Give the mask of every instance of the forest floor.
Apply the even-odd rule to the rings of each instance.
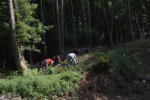
[[[140,71],[138,75],[141,78],[131,80],[129,81],[124,80],[122,77],[118,76],[117,77],[115,81],[115,79],[111,79],[109,76],[101,74],[94,73],[93,71],[87,70],[82,72],[82,74],[81,79],[77,82],[79,87],[77,93],[72,93],[71,90],[66,95],[62,97],[54,98],[54,100],[149,100],[150,96],[150,41],[148,40],[146,41],[135,41],[134,43],[130,43],[124,44],[124,48],[128,49],[129,48],[135,53],[138,55],[140,62],[139,62],[141,66],[140,67]],[[95,64],[97,60],[97,57],[101,55],[97,53],[96,52],[106,52],[110,50],[112,50],[112,48],[100,47],[95,49],[97,50],[93,53],[83,53],[83,55],[79,57],[79,58],[78,62],[83,64],[84,66],[81,67],[88,67],[91,65]],[[64,71],[63,67],[59,67],[57,70],[59,73]],[[11,100],[24,100],[20,97],[16,98],[10,99]],[[122,48],[122,46],[118,46],[120,47],[114,48],[115,49]],[[4,98],[4,99],[1,100],[9,100]]]

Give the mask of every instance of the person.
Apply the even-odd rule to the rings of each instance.
[[[39,67],[38,65],[38,74],[41,68],[42,68],[43,72],[46,72],[48,69],[48,65],[53,66],[54,62],[52,59],[48,58],[38,63]]]
[[[80,50],[78,49],[74,49],[73,52],[78,56],[80,52]]]
[[[69,53],[69,55],[68,53],[66,57],[67,59],[67,66],[70,67],[71,59],[76,67],[77,64],[77,60],[76,62],[77,58],[76,60],[76,54],[74,53]]]
[[[58,56],[54,56],[53,58],[56,63],[57,64],[61,64],[62,63],[62,59],[60,55],[56,55]]]

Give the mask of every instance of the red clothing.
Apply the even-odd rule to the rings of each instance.
[[[47,64],[50,64],[53,60],[49,58],[44,60]]]

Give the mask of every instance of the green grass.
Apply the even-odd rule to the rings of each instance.
[[[106,53],[102,53],[98,51],[95,51],[88,54],[77,57],[81,60],[80,63],[79,62],[77,66],[71,66],[71,69],[66,66],[62,66],[58,65],[54,67],[49,68],[49,70],[46,74],[45,76],[41,70],[40,74],[37,73],[37,69],[31,70],[29,71],[29,75],[25,76],[20,76],[15,72],[11,73],[13,74],[8,75],[9,79],[0,79],[0,95],[2,95],[10,93],[12,97],[20,96],[27,99],[37,100],[40,99],[40,100],[44,99],[44,100],[48,99],[52,100],[54,96],[60,97],[65,96],[71,91],[75,95],[79,87],[78,86],[78,82],[81,78],[84,72],[91,71],[97,71],[101,73],[110,74],[115,76],[119,76],[130,77],[136,72],[138,66],[136,64],[136,56],[132,55],[133,54],[127,51],[125,53],[124,50],[122,51],[110,51]],[[86,65],[85,62],[89,62]],[[63,62],[66,63],[66,61]]]
[[[48,75],[39,75],[37,74],[37,70],[31,70],[30,74],[27,76],[15,76],[10,79],[0,79],[0,94],[4,94],[11,93],[12,96],[16,96],[27,97],[31,99],[35,99],[35,100],[43,98],[51,98],[55,95],[58,95],[56,96],[60,97],[64,95],[67,94],[67,93],[71,88],[74,92],[75,91],[78,89],[77,81],[80,79],[81,75],[79,72],[69,69],[68,71],[62,71],[64,72]]]
[[[19,76],[16,71],[11,74],[7,75],[10,78],[6,79],[0,79],[0,95],[4,95],[9,93],[13,97],[21,96],[21,97],[34,100],[40,99],[52,99],[54,95],[55,96],[60,97],[64,96],[71,90],[72,93],[75,93],[78,89],[78,81],[79,81],[81,77],[83,72],[87,71],[87,70],[89,66],[87,66],[85,67],[83,63],[80,63],[76,66],[71,66],[71,68],[69,68],[66,66],[62,66],[58,65],[54,67],[49,68],[48,73],[47,71],[46,76],[41,70],[40,74],[37,73],[37,69],[31,70],[29,70],[29,74],[26,76]],[[66,64],[66,61],[65,62]]]

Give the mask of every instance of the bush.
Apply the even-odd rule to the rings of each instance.
[[[117,74],[124,77],[125,78],[131,78],[135,77],[139,69],[139,67],[137,66],[139,66],[137,62],[138,62],[138,60],[136,56],[136,55],[130,53],[130,51],[122,50],[118,50],[114,51],[110,51],[105,54],[102,54],[99,58],[99,59],[96,64],[92,67],[95,72],[100,73],[108,73],[108,72],[112,74],[113,75],[117,75]]]
[[[99,58],[96,64],[92,67],[95,72],[98,73],[107,73],[110,67],[110,60],[106,55],[102,54]]]
[[[137,62],[138,62],[136,55],[129,53],[131,52],[126,51],[126,52],[123,50],[119,51],[118,50],[115,54],[114,52],[114,56],[113,54],[111,59],[113,60],[112,61],[111,64],[114,69],[114,70],[118,71],[120,75],[124,77],[129,79],[130,78],[134,78],[136,75],[139,69],[139,66]]]

